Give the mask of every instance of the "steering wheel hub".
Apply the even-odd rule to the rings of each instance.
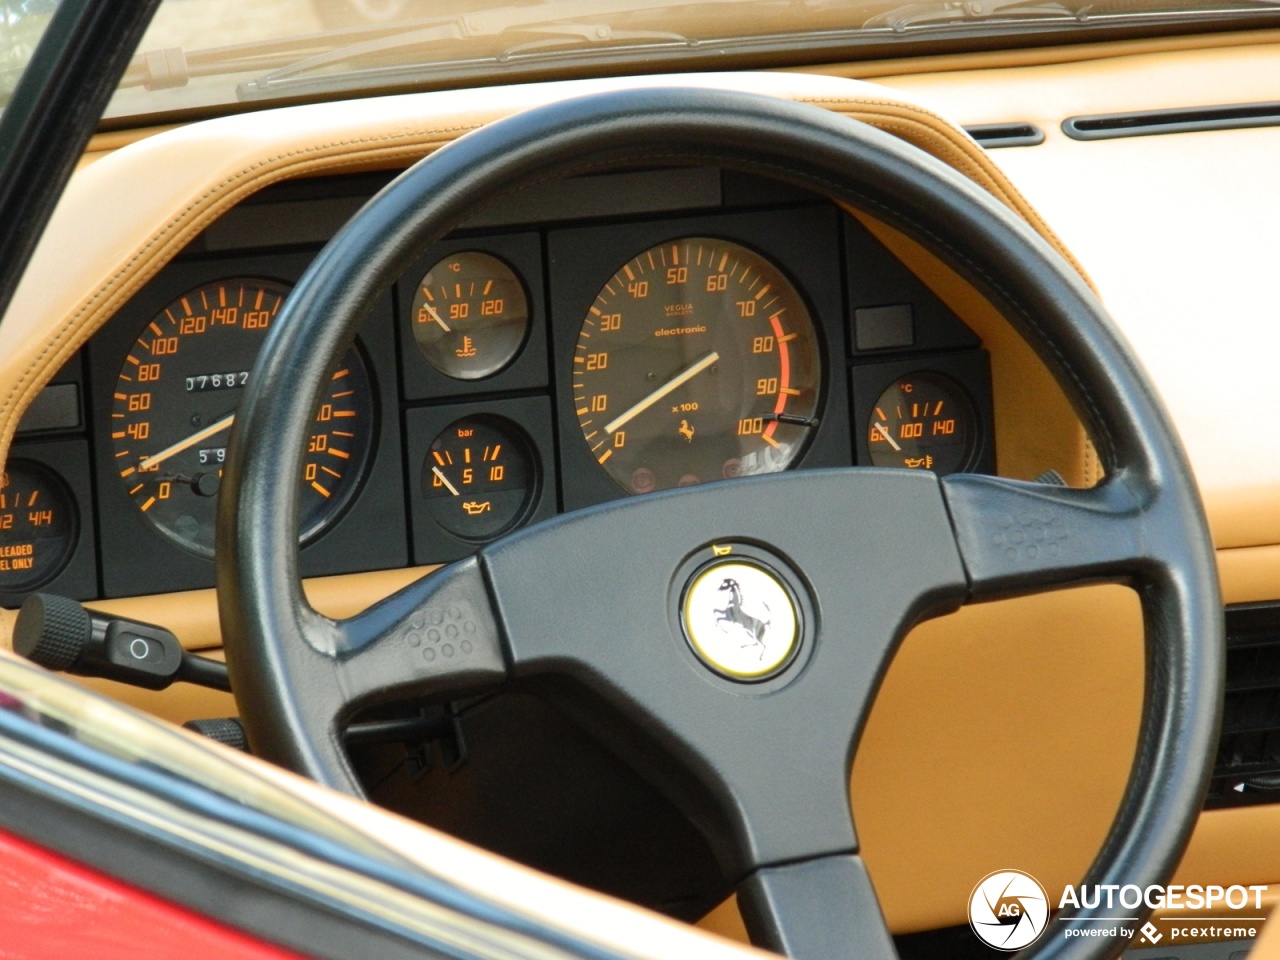
[[[689,582],[682,601],[682,624],[685,635],[698,658],[717,673],[730,679],[747,682],[769,678],[779,673],[789,665],[799,644],[802,624],[796,602],[779,576],[765,565],[744,560],[716,560],[702,567]]]

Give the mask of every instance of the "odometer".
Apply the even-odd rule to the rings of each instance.
[[[724,478],[774,472],[794,464],[817,423],[821,367],[814,325],[803,299],[781,270],[765,257],[741,245],[705,236],[669,241],[644,251],[626,264],[604,285],[584,319],[573,358],[572,383],[574,406],[584,438],[597,462],[625,491],[637,493]]]
[[[111,436],[117,470],[128,495],[149,523],[179,545],[199,555],[212,556],[217,498],[233,416],[265,337],[290,287],[271,280],[240,278],[203,285],[172,301],[145,326],[125,357],[113,394]],[[357,349],[349,350],[332,376],[310,432],[301,485],[300,536],[305,541],[316,537],[342,510],[357,487],[367,465],[372,444],[374,409],[368,373]]]

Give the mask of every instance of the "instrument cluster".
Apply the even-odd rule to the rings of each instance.
[[[858,222],[818,199],[719,171],[683,172],[694,188],[683,197],[659,189],[671,171],[588,178],[581,195],[526,199],[526,208],[473,224],[426,252],[380,300],[331,376],[331,385],[313,415],[300,487],[300,565],[308,576],[453,560],[510,531],[558,512],[652,491],[793,469],[851,464],[947,472],[994,470],[989,363],[977,337]],[[0,488],[0,603],[10,605],[37,588],[89,599],[211,586],[217,497],[237,404],[254,375],[255,358],[291,289],[339,214],[376,187],[366,177],[316,187],[260,197],[250,205],[280,214],[281,237],[263,231],[263,209],[239,224],[234,210],[133,298],[44,393],[25,418]]]

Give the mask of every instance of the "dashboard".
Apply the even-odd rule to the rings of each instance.
[[[550,184],[486,211],[422,255],[376,303],[332,378],[309,433],[300,511],[301,571],[309,577],[452,561],[519,527],[568,510],[655,490],[769,472],[858,464],[949,472],[995,470],[990,360],[979,337],[857,220],[820,199],[758,178],[709,168],[641,169]],[[15,605],[35,589],[95,600],[211,587],[217,492],[237,402],[288,292],[323,242],[391,176],[371,174],[294,182],[267,189],[214,222],[121,308],[43,391],[18,428],[0,509],[0,605]]]
[[[788,468],[875,462],[879,422],[900,447],[906,438],[875,410],[883,393],[916,373],[948,378],[973,406],[977,459],[967,467],[1030,479],[1053,467],[1074,486],[1092,483],[1090,447],[1047,374],[982,298],[876,224],[763,182],[681,167],[555,183],[487,209],[422,258],[377,305],[353,347],[366,366],[373,409],[368,459],[351,494],[303,546],[302,565],[310,575],[403,567],[395,584],[375,574],[310,581],[346,591],[346,616],[436,563],[472,551],[489,534],[440,523],[422,486],[432,444],[452,439],[453,465],[434,463],[457,489],[456,460],[499,445],[446,434],[465,415],[527,442],[511,528],[583,504],[628,495],[586,441],[575,397],[604,395],[609,423],[721,348],[707,346],[633,394],[611,381],[580,395],[567,378],[589,310],[619,271],[658,245],[698,237],[741,246],[777,267],[809,314],[821,375],[809,434]],[[243,280],[289,285],[318,249],[391,174],[347,171],[402,166],[469,128],[530,104],[603,84],[593,82],[294,107],[286,125],[270,113],[196,125],[118,147],[124,135],[79,174],[1,334],[12,384],[6,415],[24,412],[8,468],[34,465],[34,484],[74,506],[44,523],[62,540],[53,565],[37,568],[33,533],[6,542],[7,607],[34,588],[103,602],[102,607],[173,627],[190,647],[219,645],[215,600],[210,587],[213,564],[154,526],[113,463],[119,438],[116,392],[129,353],[166,306],[195,291]],[[1083,142],[1058,132],[1066,115],[1267,99],[1278,74],[1269,47],[1152,52],[1062,62],[941,64],[904,77],[905,63],[836,66],[825,72],[882,76],[884,86],[780,74],[722,76],[705,81],[808,99],[883,125],[942,156],[919,130],[939,115],[972,125],[1026,119],[1046,132],[1040,146],[996,151],[1002,181],[966,153],[953,163],[1043,228],[1023,193],[1076,253],[1164,395],[1196,468],[1217,545],[1228,604],[1275,600],[1280,519],[1274,494],[1280,435],[1223,411],[1220,385],[1231,383],[1236,411],[1275,409],[1274,358],[1259,327],[1280,204],[1264,173],[1278,145],[1276,127],[1179,135]],[[1124,787],[1142,695],[1141,611],[1131,593],[1115,585],[965,608],[913,631],[887,676],[856,760],[851,791],[879,895],[894,929],[923,929],[964,922],[958,907],[993,849],[1058,885],[1082,875]],[[465,342],[420,346],[418,293],[435,265],[478,263],[490,256],[516,276],[529,314],[514,354],[480,377],[448,376],[427,358],[467,353]],[[1180,876],[1188,881],[1273,882],[1275,807],[1206,811]],[[132,701],[170,717],[225,716],[233,707],[180,689],[171,708],[158,698]],[[692,448],[711,431],[668,402],[658,431]],[[252,365],[220,361],[182,372],[182,397],[217,398],[221,390],[186,391],[186,377],[241,376]],[[479,520],[494,521],[500,493],[439,500],[492,504]],[[186,427],[140,455],[152,457],[200,431]],[[32,487],[10,488],[24,503],[13,523],[30,523]],[[714,432],[736,434],[737,418],[726,405]],[[217,437],[173,456],[219,453]],[[1010,824],[1037,823],[1033,836],[1013,838]],[[901,116],[916,96],[936,110]],[[707,368],[681,386],[702,388]],[[509,763],[528,764],[515,742]],[[231,404],[207,411],[217,424]]]

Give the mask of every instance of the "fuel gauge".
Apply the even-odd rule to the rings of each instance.
[[[430,445],[422,466],[421,489],[431,516],[440,526],[455,537],[474,542],[488,541],[514,527],[527,517],[537,486],[537,471],[531,443],[520,428],[506,418],[490,415],[473,415],[456,420],[440,432]]]
[[[78,521],[74,501],[64,482],[53,470],[38,463],[21,459],[10,461],[4,472],[0,474],[0,593],[19,593],[31,590],[49,581],[64,569],[74,548]]]

